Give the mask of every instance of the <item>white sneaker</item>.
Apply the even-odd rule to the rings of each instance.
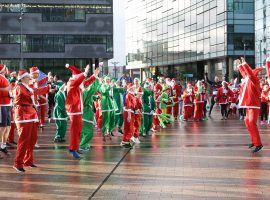
[[[40,148],[39,144],[37,142],[35,145],[35,148]]]
[[[135,141],[133,141],[137,144],[140,144],[140,142],[139,138],[135,138]]]
[[[134,139],[136,139],[133,135],[130,139],[133,143],[137,143],[135,142],[136,140]]]

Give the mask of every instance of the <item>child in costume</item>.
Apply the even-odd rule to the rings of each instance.
[[[184,121],[188,121],[192,116],[193,112],[193,107],[194,95],[192,86],[189,82],[187,85],[187,87],[182,96],[184,105]]]
[[[66,88],[66,85],[62,82],[60,82],[56,85],[60,88],[59,89],[54,98],[55,104],[55,106],[53,112],[53,119],[55,120],[56,128],[56,132],[54,140],[54,142],[58,143],[59,142],[65,142],[65,138],[67,127],[67,122],[68,116],[65,108],[66,96],[65,92]]]

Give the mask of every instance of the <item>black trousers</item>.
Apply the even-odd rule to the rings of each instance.
[[[227,117],[227,104],[220,104],[221,108],[221,114],[223,117]]]
[[[267,111],[268,103],[266,102],[261,102],[261,121],[266,120],[268,119],[268,115]]]
[[[209,115],[211,115],[212,110],[215,104],[215,99],[216,95],[213,95],[211,98],[211,104],[210,108]]]
[[[245,117],[246,115],[246,108],[239,108],[239,115]]]

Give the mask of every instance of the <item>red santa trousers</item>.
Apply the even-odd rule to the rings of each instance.
[[[246,114],[245,123],[251,137],[251,141],[255,146],[259,146],[262,145],[259,132],[257,125],[257,121],[260,113],[260,109],[248,108],[246,110]]]
[[[177,102],[175,102],[175,105],[173,107],[173,115],[175,118],[178,117],[179,113],[179,103]]]
[[[141,124],[141,119],[142,115],[140,114],[135,114],[134,129],[134,137],[137,138],[139,137],[139,133]]]
[[[184,119],[187,120],[192,117],[193,111],[193,106],[184,106]]]
[[[16,154],[14,162],[14,166],[17,168],[21,168],[25,165],[29,165],[29,161],[32,160],[31,166],[33,163],[33,156],[31,159],[29,156],[33,155],[33,149],[30,148],[32,143],[35,145],[36,140],[34,142],[31,140],[36,138],[35,136],[34,138],[35,130],[34,132],[35,125],[37,128],[37,123],[31,122],[27,122],[29,123],[20,123],[16,124],[18,132],[19,137],[18,140]],[[30,151],[32,150],[32,154]]]
[[[46,105],[41,105],[40,108],[40,124],[43,125],[45,124],[46,108]]]
[[[203,116],[203,114],[204,102],[199,102],[201,103],[195,103],[194,114],[194,119],[197,120],[201,120]]]
[[[155,130],[157,130],[159,125],[158,114],[161,114],[162,112],[160,108],[159,109],[159,104],[161,103],[157,102],[156,103],[156,108],[155,112],[153,116],[153,123],[152,128]]]
[[[172,107],[170,106],[171,107],[167,107],[166,110],[166,114],[170,114],[171,116],[172,112]]]
[[[124,120],[124,130],[123,139],[121,139],[125,142],[130,142],[130,140],[133,135],[134,131],[134,127],[135,117],[134,113],[131,113],[131,119],[129,123],[128,120],[128,112],[126,111],[125,110],[123,114]]]
[[[82,115],[70,115],[70,122],[71,120],[70,127],[70,145],[69,149],[72,150],[78,150],[79,148],[81,132],[82,132]]]
[[[16,124],[15,123],[11,123],[11,126],[8,139],[8,143],[10,143],[14,141],[15,139],[14,138],[14,134],[16,126]]]

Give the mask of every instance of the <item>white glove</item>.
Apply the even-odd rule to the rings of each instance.
[[[127,120],[130,124],[131,120],[131,113],[129,111],[128,114]]]

